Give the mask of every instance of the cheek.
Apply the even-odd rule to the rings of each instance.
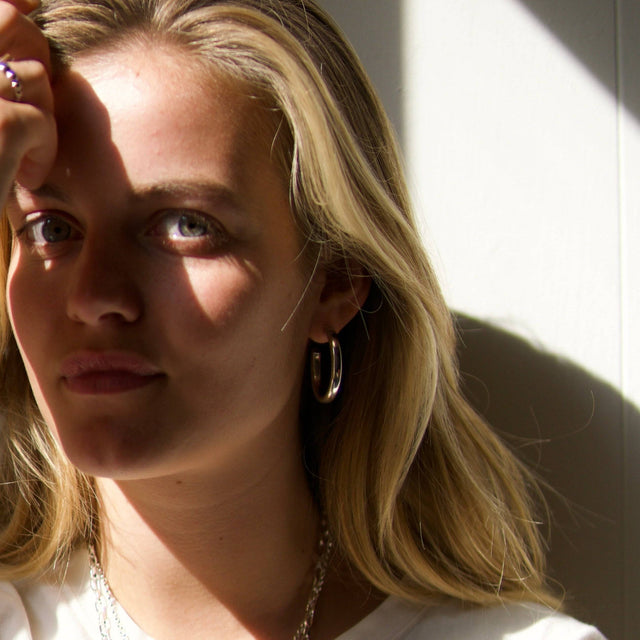
[[[21,267],[20,248],[14,248],[8,271],[6,290],[6,304],[12,331],[15,339],[35,398],[44,418],[50,424],[54,424],[43,392],[43,375],[48,362],[46,346],[55,336],[51,314],[55,296],[49,287],[43,286],[41,274],[38,278]],[[53,335],[46,334],[53,331]]]
[[[311,295],[310,291],[305,292],[306,281],[302,273],[297,273],[290,263],[273,265],[259,264],[249,259],[237,256],[210,263],[195,262],[186,266],[186,288],[175,291],[175,295],[181,297],[186,308],[196,310],[190,317],[195,317],[196,321],[217,330],[233,330],[240,327],[250,335],[253,329],[266,333],[281,332],[295,308],[295,320],[301,320],[305,312],[307,298]]]
[[[26,321],[27,309],[32,305],[29,294],[29,288],[24,281],[25,280],[22,273],[18,268],[20,261],[20,252],[19,248],[14,248],[9,266],[6,287],[6,299],[7,309],[12,330],[18,344],[21,345],[22,339],[23,329],[26,331],[29,325]]]
[[[230,364],[230,369],[225,371],[229,382],[251,379],[253,385],[262,386],[273,383],[273,368],[288,376],[298,371],[298,363],[305,353],[309,330],[308,291],[302,300],[306,282],[302,275],[280,266],[277,271],[260,269],[252,262],[234,258],[224,264],[208,265],[194,265],[186,271],[188,285],[185,290],[175,292],[182,297],[182,304],[174,304],[176,323],[180,323],[181,331],[170,331],[173,351],[181,349],[205,368],[209,362]],[[267,367],[268,371],[262,371],[260,367]]]
[[[37,327],[42,323],[46,328],[48,313],[52,311],[55,305],[56,296],[51,286],[45,285],[41,266],[36,273],[33,269],[23,268],[19,246],[13,250],[8,272],[6,294],[7,307],[12,330],[19,344],[23,343],[25,338],[32,334],[38,334],[41,330]]]
[[[183,309],[178,309],[183,320],[189,318],[204,331],[219,331],[235,326],[251,313],[260,297],[259,278],[255,270],[240,267],[232,261],[219,262],[214,265],[200,264],[187,265],[185,272],[186,278],[186,286],[177,287],[174,292],[176,297],[182,299]]]
[[[6,291],[6,302],[10,325],[32,387],[36,397],[40,397],[40,389],[47,371],[52,364],[51,349],[61,337],[59,315],[61,297],[59,288],[46,275],[43,265],[24,264],[20,256],[20,248],[15,248],[8,271]]]

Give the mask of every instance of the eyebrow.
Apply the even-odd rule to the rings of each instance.
[[[14,182],[10,195],[14,199],[21,193],[27,194],[40,199],[50,199],[57,200],[65,204],[70,204],[71,200],[64,190],[51,183],[46,183],[35,189],[28,189]]]
[[[233,206],[238,206],[236,194],[229,188],[218,183],[197,181],[171,181],[147,186],[143,186],[133,189],[127,199],[135,205],[146,200],[181,199],[193,199],[220,202]],[[10,196],[14,198],[21,192],[36,198],[56,200],[67,205],[71,204],[72,198],[60,187],[52,183],[46,183],[35,189],[30,190],[14,183]]]
[[[232,190],[225,186],[217,183],[194,181],[178,181],[174,182],[165,182],[145,187],[136,188],[131,195],[131,199],[135,202],[151,199],[151,200],[174,199],[187,199],[191,198],[195,199],[211,201],[219,201],[233,205],[237,205],[237,197]]]

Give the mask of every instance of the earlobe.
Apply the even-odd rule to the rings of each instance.
[[[327,343],[331,334],[338,334],[354,317],[360,310],[365,303],[371,287],[371,277],[361,268],[354,268],[350,265],[346,265],[347,268],[331,271],[327,273],[322,291],[310,330],[309,337],[312,341],[319,343]]]

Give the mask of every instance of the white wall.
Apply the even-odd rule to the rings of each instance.
[[[410,0],[404,1],[405,146],[416,198],[440,255],[444,282],[451,305],[484,318],[495,319],[597,373],[640,403],[640,386],[632,388],[633,362],[623,358],[631,331],[621,332],[631,294],[623,275],[627,269],[629,234],[621,235],[634,217],[622,206],[621,197],[632,195],[633,181],[621,189],[621,164],[625,152],[618,144],[637,139],[637,119],[619,112],[617,99],[551,29],[517,0],[490,0],[485,2]],[[584,0],[564,3],[555,20],[566,23],[572,16],[592,48],[600,54],[612,84],[616,83],[615,2]]]
[[[347,0],[323,1],[354,42],[391,112],[402,138],[414,200],[451,307],[527,339],[535,352],[566,358],[585,372],[566,364],[563,388],[544,372],[532,377],[519,372],[532,394],[522,402],[527,427],[514,432],[550,439],[548,458],[560,467],[555,476],[577,508],[575,529],[551,541],[561,576],[569,586],[576,610],[599,623],[614,640],[640,638],[640,412],[640,58],[640,2],[636,0]],[[496,364],[476,361],[469,368],[476,375],[496,376]],[[497,382],[494,390],[487,381],[493,404],[511,402]],[[547,384],[547,419],[537,389]],[[487,356],[499,360],[497,350],[517,344],[506,339]],[[556,440],[568,441],[568,454],[558,455]],[[528,363],[510,358],[511,367],[525,369]],[[496,422],[514,412],[495,410]],[[575,404],[565,407],[570,389]],[[575,549],[575,561],[565,559]]]

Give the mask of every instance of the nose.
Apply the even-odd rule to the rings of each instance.
[[[85,238],[73,265],[73,273],[70,281],[66,304],[67,314],[73,321],[89,325],[96,326],[107,321],[135,322],[142,314],[142,295],[136,283],[135,265],[127,257],[127,252],[122,244]]]

